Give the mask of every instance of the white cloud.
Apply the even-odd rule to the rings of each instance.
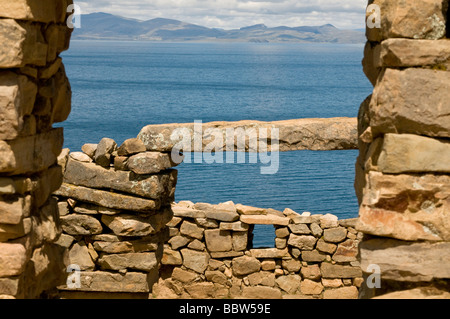
[[[288,26],[313,25],[321,25],[329,23],[341,28],[360,28],[364,27],[365,10],[368,0],[142,0],[138,1],[134,0],[129,1],[119,0],[100,0],[80,1],[74,0],[81,7],[82,13],[103,12],[144,20],[148,20],[157,17],[171,18],[201,25],[229,29],[242,27],[259,23],[264,23],[270,27],[283,25]]]

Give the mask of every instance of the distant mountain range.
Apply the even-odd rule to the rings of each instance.
[[[157,18],[145,21],[121,17],[105,13],[94,13],[81,16],[81,28],[75,29],[71,39],[85,40],[89,39],[116,40],[166,41],[177,42],[210,42],[214,41],[231,42],[314,42],[341,43],[365,43],[365,34],[358,30],[341,30],[330,24],[319,26],[308,26],[290,27],[282,26],[270,28],[263,24],[259,24],[238,29],[228,30],[206,27],[171,19]]]

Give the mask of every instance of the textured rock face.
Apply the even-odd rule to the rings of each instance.
[[[396,0],[374,0],[369,3],[379,5],[381,12],[381,28],[368,28],[366,34],[368,39],[363,62],[364,71],[374,86],[374,92],[361,105],[358,117],[359,155],[356,166],[355,188],[360,207],[356,229],[370,236],[360,243],[358,257],[367,284],[361,285],[360,298],[430,298],[449,298],[441,292],[448,290],[449,285],[447,261],[450,223],[449,208],[450,190],[448,186],[450,169],[448,165],[450,128],[449,124],[450,105],[449,101],[450,81],[449,0],[410,1]],[[345,260],[353,254],[345,252],[352,244],[348,243],[338,245],[336,252]]]
[[[198,136],[202,141],[198,146],[194,141],[194,123],[180,124],[150,125],[143,128],[137,137],[143,141],[148,151],[155,151],[166,152],[170,151],[178,144],[182,144],[184,138],[191,151],[201,151],[208,147],[218,150],[233,150],[242,148],[246,151],[266,151],[261,149],[261,145],[270,150],[270,146],[267,141],[267,137],[271,137],[271,128],[279,128],[279,150],[284,151],[309,149],[316,150],[355,149],[357,142],[356,119],[350,118],[333,118],[331,119],[304,119],[273,122],[244,121],[236,122],[217,122],[205,123],[199,126],[201,131]],[[227,134],[227,130],[234,130],[233,134]],[[216,137],[220,137],[218,143]],[[232,142],[227,144],[228,139]]]
[[[64,263],[65,249],[55,243],[62,233],[57,204],[50,194],[61,186],[62,178],[62,169],[57,164],[57,158],[61,151],[63,140],[63,132],[61,128],[54,129],[52,124],[66,120],[71,108],[71,89],[59,54],[68,48],[71,31],[64,23],[67,16],[66,8],[72,1],[47,0],[43,1],[7,1],[1,0],[0,6],[0,218],[0,297],[9,299],[13,298],[28,299],[36,298],[50,291],[65,280]]]
[[[170,238],[164,248],[161,271],[162,276],[153,290],[154,298],[181,298],[185,299],[218,298],[245,298],[268,299],[293,298],[335,298],[356,299],[362,282],[362,272],[356,259],[361,234],[356,231],[355,227],[357,220],[339,220],[335,215],[329,214],[323,215],[299,214],[289,208],[282,212],[276,210],[253,207],[228,202],[215,205],[204,203],[181,202],[172,204],[174,218],[168,223]],[[275,229],[274,248],[254,248],[252,242],[254,225],[272,225]]]

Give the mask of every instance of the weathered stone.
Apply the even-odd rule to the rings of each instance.
[[[432,286],[428,287],[421,287],[407,290],[397,291],[374,297],[373,299],[404,299],[412,300],[435,299],[450,299],[450,292],[442,290]]]
[[[84,144],[81,149],[82,151],[83,152],[91,158],[93,159],[98,146],[98,144],[88,143],[86,144]]]
[[[368,183],[360,210],[360,217],[357,224],[357,229],[366,233],[379,236],[390,237],[408,241],[421,240],[450,240],[450,220],[446,217],[450,207],[450,203],[446,194],[450,194],[450,177],[443,175],[388,175],[370,171],[367,176]]]
[[[353,286],[350,286],[346,287],[342,287],[335,289],[326,289],[324,292],[323,299],[358,299],[358,291],[357,287]]]
[[[334,215],[330,214],[327,214],[320,217],[320,226],[322,229],[338,227],[339,226],[338,217]]]
[[[323,278],[321,281],[323,286],[326,288],[338,288],[343,286],[343,283],[341,279],[329,279]]]
[[[289,294],[295,294],[300,287],[302,281],[300,276],[298,275],[290,275],[286,276],[281,276],[279,277],[275,280],[277,284],[281,289]]]
[[[387,69],[378,84],[374,90],[370,104],[370,126],[374,136],[387,133],[408,134],[415,134],[436,137],[450,137],[450,127],[448,115],[450,111],[450,105],[446,102],[450,97],[450,78],[447,72],[416,68],[410,68],[403,70],[391,69]],[[414,153],[418,153],[422,150],[415,150]],[[434,94],[428,94],[431,90]]]
[[[208,281],[221,284],[223,285],[227,285],[228,283],[228,279],[225,274],[222,273],[222,272],[215,270],[217,271],[207,271],[205,272],[205,276],[207,280]]]
[[[438,40],[402,39],[387,39],[381,43],[381,48],[379,64],[380,67],[416,67],[429,66],[431,67],[441,65],[450,66],[450,41],[447,39]]]
[[[140,212],[148,212],[158,210],[161,204],[159,200],[154,200],[146,199],[100,190],[63,183],[60,189],[55,192],[54,195],[71,198],[109,208],[123,210],[128,210]]]
[[[220,229],[223,230],[227,230],[239,232],[244,232],[248,231],[249,227],[249,225],[241,222],[239,221],[233,223],[229,223],[221,222],[220,225]]]
[[[84,163],[69,159],[64,176],[64,182],[74,185],[100,189],[105,188],[113,189],[131,194],[135,194],[147,198],[157,199],[163,197],[171,195],[175,187],[177,176],[177,171],[173,170],[160,174],[148,176],[136,176],[133,172],[118,171],[104,168],[93,163]]]
[[[195,250],[202,251],[204,251],[206,247],[204,243],[197,239],[195,239],[188,244],[188,248]]]
[[[92,259],[89,253],[88,248],[85,243],[86,242],[77,242],[70,248],[69,253],[69,258],[70,264],[75,264],[81,268],[79,269],[83,271],[88,270],[94,270],[95,266],[95,264]]]
[[[215,220],[207,218],[195,218],[196,223],[201,226],[207,228],[218,228],[219,226],[219,222]]]
[[[47,168],[56,163],[58,155],[59,155],[62,147],[63,139],[63,128],[56,128],[48,132],[28,137],[20,138],[10,141],[0,141],[0,172],[10,175],[17,175],[42,171]],[[16,155],[20,153],[20,157]]]
[[[10,140],[18,137],[24,129],[24,116],[31,115],[33,108],[37,92],[37,86],[25,76],[18,75],[11,72],[0,72],[0,79],[0,140]]]
[[[195,271],[199,273],[203,274],[207,267],[209,262],[210,257],[208,253],[202,252],[197,251],[185,248],[180,251],[182,252],[181,253],[183,258],[183,265],[187,268]]]
[[[24,20],[47,23],[53,22],[56,23],[60,23],[65,22],[67,6],[73,2],[70,0],[64,0],[60,1],[56,0],[42,0],[38,2],[31,0],[17,0],[13,2],[5,0],[0,0],[0,6],[2,9],[0,16],[6,18],[10,18],[20,20]]]
[[[364,50],[364,57],[362,63],[364,73],[372,84],[374,86],[376,86],[377,81],[381,72],[381,67],[379,66],[380,62],[380,55],[381,47],[379,43],[367,41]]]
[[[171,205],[174,216],[178,217],[191,218],[205,218],[205,212],[191,208],[186,207],[178,204],[173,204]]]
[[[103,229],[101,223],[95,218],[87,215],[75,214],[69,214],[60,218],[61,222],[62,228],[67,234],[72,235],[91,235],[100,234]]]
[[[269,248],[261,249],[263,248],[259,249],[250,249],[250,252],[253,257],[262,259],[267,258],[282,258],[288,256],[288,250],[286,247],[285,249]]]
[[[290,234],[289,228],[285,227],[280,227],[275,230],[275,234],[277,238],[285,238],[289,236]]]
[[[274,128],[279,128],[279,151],[310,149],[315,150],[324,150],[356,148],[357,143],[356,126],[356,119],[350,118],[336,118],[332,119],[301,119],[272,122],[247,121],[231,122],[215,122],[202,124],[203,137],[201,147],[196,147],[194,140],[194,123],[150,125],[143,128],[137,137],[144,142],[148,151],[170,152],[176,146],[184,150],[201,152],[206,146],[211,147],[210,143],[215,142],[216,149],[227,150],[226,142],[231,139],[226,137],[226,130],[232,128],[247,131],[253,130],[256,138],[251,141],[256,143],[249,143],[248,135],[242,135],[246,140],[234,138],[234,146],[229,150],[234,150],[243,145],[245,150],[255,150],[258,145],[267,145],[267,132]],[[223,141],[218,142],[213,140],[214,134],[205,134],[208,129],[216,130],[223,137]],[[268,152],[272,148],[268,144]]]
[[[147,217],[128,214],[123,214],[111,216],[107,215],[103,215],[101,219],[104,224],[113,231],[115,235],[122,236],[146,236],[158,233],[172,217],[172,213],[169,209],[165,209],[160,213],[153,215]]]
[[[232,234],[233,250],[238,251],[242,251],[247,249],[248,241],[248,233],[239,231],[240,232],[233,232]]]
[[[184,236],[178,235],[174,237],[172,237],[169,241],[169,243],[174,250],[178,249],[187,245],[191,240],[190,238]]]
[[[211,252],[210,254],[212,258],[222,259],[223,258],[231,258],[238,257],[244,255],[244,252],[242,251],[227,251],[225,252]]]
[[[94,156],[94,160],[98,165],[109,168],[111,164],[111,154],[116,150],[117,146],[116,142],[113,140],[109,138],[103,138],[99,143],[95,152]]]
[[[311,233],[310,229],[309,228],[306,224],[293,224],[289,225],[289,228],[292,233],[299,235],[307,235]]]
[[[255,286],[253,287],[245,287],[243,288],[241,297],[245,299],[281,299],[282,295],[279,289],[263,286]]]
[[[173,280],[177,280],[184,283],[189,283],[195,281],[198,277],[199,275],[190,271],[177,267],[173,268],[172,277]]]
[[[99,206],[85,203],[77,203],[77,204],[73,209],[73,211],[79,214],[94,215],[100,214],[111,215],[115,215],[120,213],[122,211],[118,210],[112,209]]]
[[[85,163],[91,163],[93,162],[91,158],[87,155],[85,153],[79,152],[72,152],[74,153],[70,153],[69,158],[72,160]]]
[[[259,224],[272,225],[276,225],[287,226],[289,223],[290,219],[286,217],[281,217],[273,215],[241,215],[240,217],[240,221],[247,224]]]
[[[434,40],[444,38],[446,34],[446,19],[445,14],[447,2],[439,0],[424,0],[417,3],[413,2],[406,2],[402,0],[375,0],[370,3],[377,5],[381,8],[380,28],[367,28],[366,34],[369,41],[380,42],[385,39],[392,38],[430,39]]]
[[[17,243],[0,243],[0,278],[4,277],[17,276],[23,273],[28,260],[27,255],[27,250],[24,245]]]
[[[292,259],[282,259],[282,268],[285,269],[290,272],[298,272],[301,268],[301,263],[299,260],[290,258]],[[264,266],[263,264],[262,267]]]
[[[323,233],[323,229],[316,223],[312,223],[310,226],[311,231],[312,235],[319,238],[321,237]]]
[[[206,245],[208,250],[212,252],[224,252],[232,250],[233,243],[230,231],[225,231],[218,229],[212,229],[208,230],[205,230],[204,235],[205,233],[205,239]]]
[[[236,204],[235,206],[238,213],[242,215],[265,215],[267,214],[267,210],[266,209],[249,206],[244,205],[240,204]]]
[[[53,78],[55,87],[56,88],[55,93],[51,98],[53,107],[51,117],[51,123],[57,123],[65,121],[68,117],[70,113],[71,109],[71,100],[72,96],[71,87],[65,71],[63,63],[60,68]]]
[[[450,162],[441,160],[441,158],[450,158],[450,142],[411,134],[385,134],[380,154],[376,161],[378,171],[385,173],[395,174],[413,172],[421,172],[450,173]]]
[[[436,278],[450,278],[450,270],[448,266],[450,259],[450,243],[446,242],[435,243],[423,242],[414,243],[390,239],[381,238],[364,241],[360,243],[361,269],[365,271],[370,264],[377,264],[381,270],[381,278],[390,280],[415,282],[420,281],[430,281]]]
[[[153,152],[146,152],[134,155],[129,158],[127,162],[127,168],[137,174],[143,175],[154,174],[178,165],[171,161],[170,154],[165,153]]]
[[[155,253],[151,252],[147,252],[145,253],[132,253],[118,254],[104,255],[98,259],[98,263],[102,269],[108,270],[112,270],[131,269],[149,272],[157,268],[158,262]]]
[[[288,245],[296,247],[302,250],[313,250],[317,241],[317,239],[316,238],[312,236],[300,235],[291,234],[288,241]]]
[[[232,209],[226,206],[221,208],[219,205],[213,205],[205,203],[195,203],[194,208],[205,213],[204,217],[215,220],[219,221],[228,222],[233,222],[238,220],[239,216],[236,211],[234,207]]]
[[[87,271],[80,272],[81,278],[81,288],[74,288],[78,291],[89,291],[112,292],[148,293],[149,289],[147,281],[147,275],[143,273],[133,272],[128,272],[124,274],[115,273],[100,271],[91,272]],[[59,289],[70,290],[65,286],[59,287]]]
[[[214,296],[215,288],[214,284],[209,282],[202,282],[198,283],[188,284],[185,288],[191,298],[196,299],[204,299],[211,298]]]
[[[27,197],[8,198],[4,198],[0,197],[0,224],[9,224],[16,225],[20,223],[22,219],[30,216],[31,208],[31,196],[25,196]]]
[[[184,221],[181,226],[180,228],[180,232],[183,236],[184,235],[195,238],[200,240],[204,238],[203,237],[204,229],[200,227],[193,223],[186,221]]]
[[[264,271],[270,271],[275,269],[276,265],[276,264],[275,260],[264,260],[262,261],[261,262],[261,269]]]
[[[324,230],[324,232],[323,237],[326,242],[337,243],[341,242],[345,240],[347,235],[347,229],[343,227],[337,227],[333,228],[329,228]]]
[[[19,238],[29,234],[32,228],[32,222],[31,218],[24,218],[21,222],[15,225],[4,224],[0,224],[0,241],[2,242],[10,240]]]
[[[335,253],[332,258],[334,261],[339,262],[348,262],[354,261],[358,260],[356,259],[358,252],[358,242],[354,240],[350,239],[347,239],[347,240],[339,244]]]
[[[257,272],[261,269],[261,263],[256,258],[247,256],[241,256],[243,257],[238,257],[233,259],[232,262],[232,266],[233,274],[238,276],[247,275],[252,273]]]
[[[142,141],[136,138],[131,138],[133,139],[128,139],[123,142],[121,146],[117,149],[117,154],[120,156],[128,156],[133,155],[139,153],[146,152],[146,148]]]
[[[287,238],[275,238],[275,247],[278,249],[283,249],[287,247]]]
[[[324,289],[324,288],[320,282],[316,282],[308,279],[306,279],[301,282],[300,290],[302,294],[309,295],[317,295],[321,294]]]
[[[301,268],[301,274],[304,279],[307,279],[315,281],[319,280],[321,278],[321,274],[320,269],[318,264],[312,264],[314,265],[310,265]]]
[[[303,251],[302,254],[302,260],[308,262],[321,262],[325,260],[327,255],[320,252],[316,250],[311,250],[313,251]]]
[[[0,68],[17,68],[22,67],[28,64],[32,64],[45,67],[48,47],[45,41],[39,25],[28,24],[22,21],[18,21],[11,19],[0,19],[0,42],[3,44],[0,50]]]
[[[326,262],[322,262],[320,269],[323,278],[327,278],[331,279],[338,278],[355,278],[362,277],[362,273],[361,268],[357,267],[348,266],[335,264],[335,265]]]

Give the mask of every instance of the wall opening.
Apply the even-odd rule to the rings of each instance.
[[[249,235],[249,244],[250,248],[255,248],[253,249],[262,248],[275,248],[275,237],[276,239],[275,231],[275,227],[272,225],[253,225],[253,228],[250,228]]]

